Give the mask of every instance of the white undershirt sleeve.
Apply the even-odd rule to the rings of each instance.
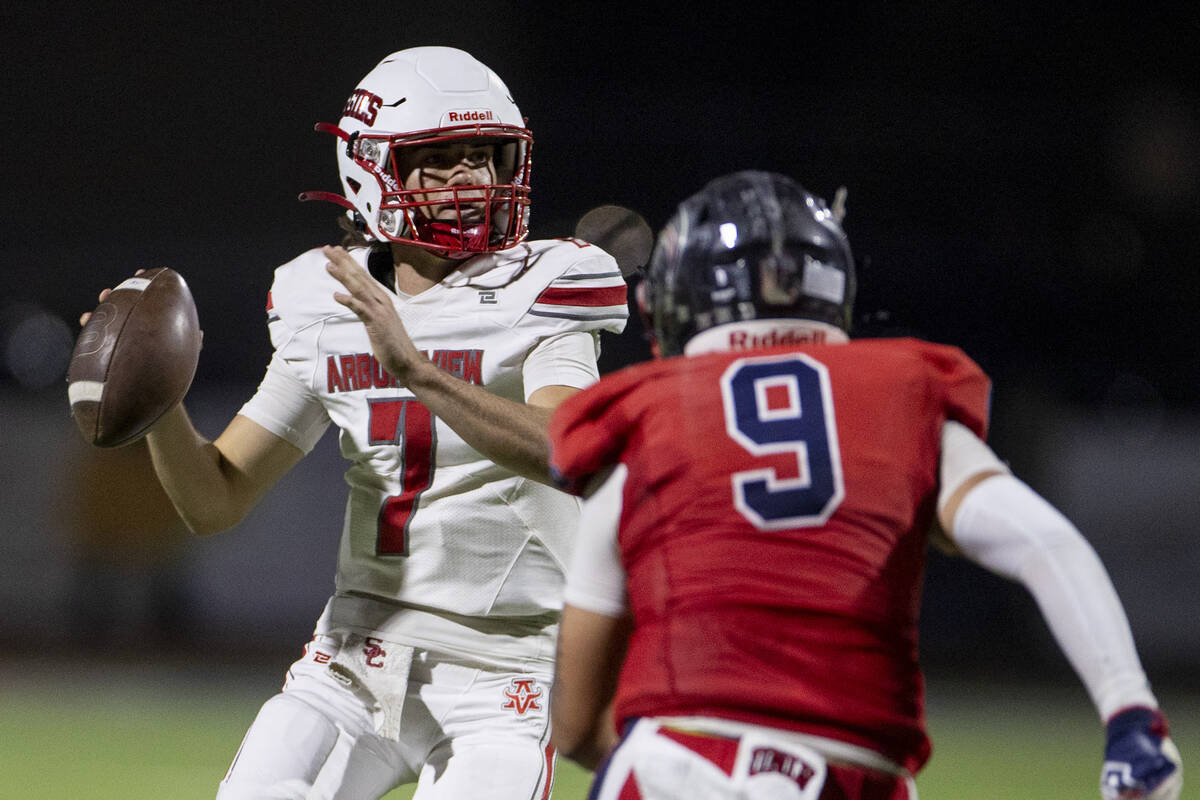
[[[579,527],[570,566],[567,570],[564,603],[589,611],[611,617],[620,617],[627,609],[626,574],[620,559],[617,535],[627,468],[620,463],[597,489],[583,500]]]
[[[986,478],[966,494],[957,510],[949,536],[965,556],[986,569],[1022,584],[1033,595],[1053,636],[1085,686],[1103,722],[1123,707],[1135,705],[1157,706],[1136,651],[1126,615],[1110,579],[1096,552],[1070,521],[1023,482],[1008,473]]]
[[[599,354],[599,341],[596,333],[587,331],[571,331],[549,337],[538,344],[525,360],[523,367],[524,392],[526,401],[538,388],[553,385],[560,385],[583,389],[597,381],[599,376],[597,361]]]
[[[943,506],[966,481],[978,474],[986,472],[1010,473],[1009,467],[997,457],[990,447],[964,425],[953,420],[946,420],[942,428],[939,475],[938,509],[940,513]]]
[[[332,422],[322,405],[290,371],[280,355],[275,352],[256,393],[238,412],[297,447],[306,454],[311,451]]]

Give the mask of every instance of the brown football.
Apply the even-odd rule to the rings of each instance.
[[[201,332],[193,298],[184,279],[171,268],[155,268],[123,281],[97,306],[78,336],[67,371],[68,394],[74,419],[87,442],[100,447],[114,447],[132,443],[143,437],[151,426],[184,397],[194,377],[201,347]]]

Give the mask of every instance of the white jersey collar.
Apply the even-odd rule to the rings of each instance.
[[[684,349],[685,356],[707,353],[804,344],[841,344],[849,341],[848,335],[838,327],[830,324],[811,320],[791,319],[761,319],[722,324],[699,332],[686,343]]]

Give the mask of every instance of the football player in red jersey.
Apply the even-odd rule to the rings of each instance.
[[[660,234],[639,297],[660,358],[610,375],[562,404],[551,421],[552,467],[565,487],[587,498],[567,584],[551,707],[554,739],[565,754],[597,772],[592,798],[842,798],[904,800],[915,798],[913,776],[929,757],[918,654],[918,615],[925,549],[936,523],[962,555],[1029,588],[1108,727],[1100,790],[1104,797],[1176,799],[1182,783],[1180,761],[1138,658],[1121,604],[1098,557],[1072,524],[1008,470],[986,444],[990,382],[960,349],[910,338],[848,340],[856,277],[851,252],[839,222],[823,202],[783,175],[741,171],[718,179],[685,201]]]

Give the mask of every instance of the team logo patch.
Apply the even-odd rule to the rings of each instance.
[[[808,764],[801,756],[776,750],[772,748],[758,747],[753,750],[749,771],[750,776],[761,773],[778,773],[793,780],[803,791],[817,774],[818,770],[812,765]]]
[[[365,658],[365,662],[368,667],[377,668],[381,668],[385,665],[383,659],[387,657],[387,652],[381,648],[382,640],[372,637],[365,638],[366,647],[362,651]]]
[[[543,695],[543,691],[536,683],[535,679],[515,678],[510,681],[509,688],[505,688],[504,695],[507,699],[500,708],[514,710],[517,715],[523,715],[530,710],[541,710],[542,708],[538,701]]]
[[[382,102],[382,98],[364,89],[358,87],[346,102],[342,111],[342,116],[356,119],[368,125],[373,125]]]
[[[311,657],[314,662],[318,664],[329,664],[332,658],[332,655],[319,649],[315,649],[315,640],[305,644],[303,652],[304,657]],[[310,647],[312,649],[310,654]]]

